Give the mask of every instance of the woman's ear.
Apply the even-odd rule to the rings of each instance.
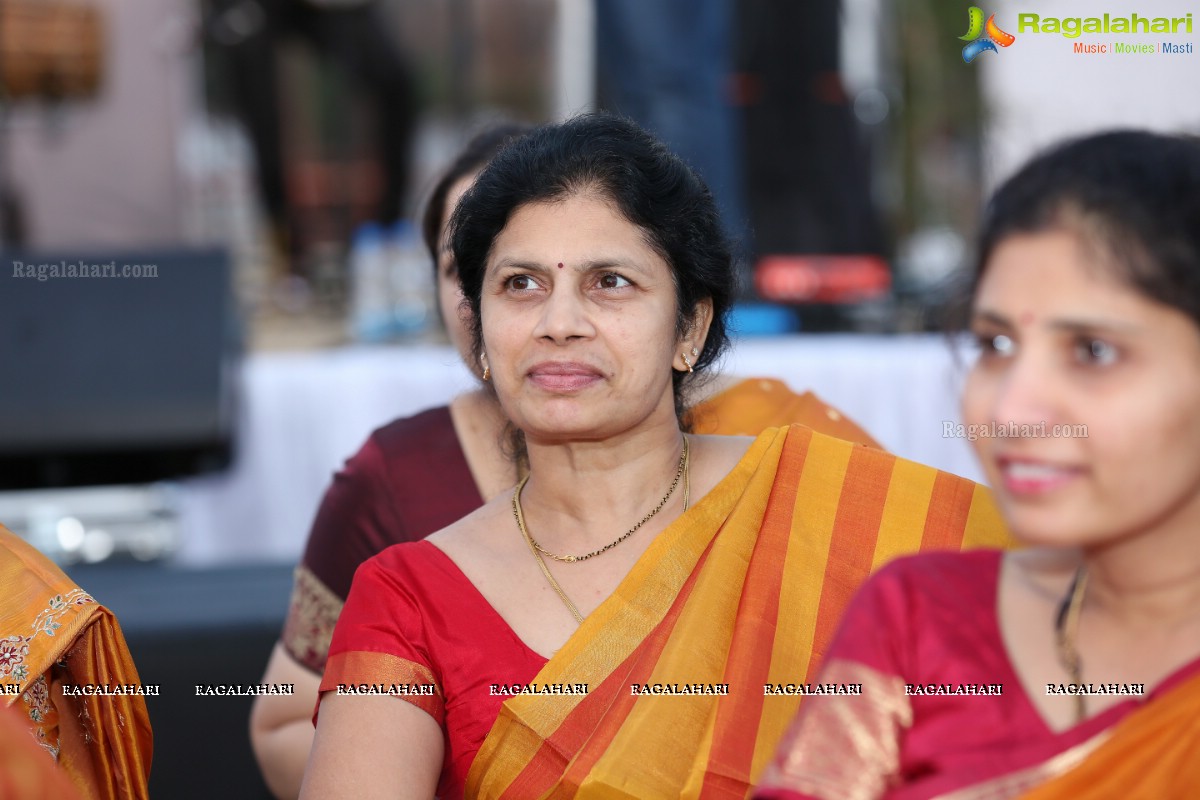
[[[695,365],[699,355],[703,352],[713,315],[713,306],[711,298],[706,298],[696,303],[688,328],[681,337],[679,344],[680,356],[675,360]]]

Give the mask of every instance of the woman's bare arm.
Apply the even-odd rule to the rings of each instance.
[[[314,744],[300,795],[301,800],[430,800],[435,796],[444,757],[443,735],[439,725],[428,713],[398,698],[385,696],[340,696],[330,693],[323,698]]]
[[[321,678],[295,660],[281,644],[277,643],[271,655],[262,683],[294,684],[294,695],[262,695],[255,699],[250,720],[250,736],[254,753],[267,786],[278,800],[294,800],[298,797],[306,763],[313,743],[314,733],[312,719]]]

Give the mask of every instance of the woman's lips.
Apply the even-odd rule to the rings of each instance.
[[[585,388],[601,380],[603,376],[597,369],[589,365],[575,362],[544,362],[533,367],[527,372],[528,379],[541,389],[553,392],[571,392]]]
[[[1010,494],[1030,496],[1046,494],[1064,486],[1082,475],[1082,469],[1033,460],[1010,458],[999,458],[998,462],[1004,487]]]

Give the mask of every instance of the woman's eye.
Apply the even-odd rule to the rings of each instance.
[[[532,278],[528,275],[522,274],[511,276],[507,281],[508,288],[519,292],[533,289],[536,285]]]
[[[600,288],[607,289],[617,289],[632,285],[629,280],[618,274],[612,273],[608,273],[601,276],[599,282]]]
[[[1118,352],[1116,347],[1109,343],[1102,340],[1089,338],[1081,338],[1075,342],[1074,347],[1076,360],[1083,364],[1103,366],[1111,364],[1117,360]]]
[[[976,334],[977,343],[984,355],[989,355],[1008,356],[1013,354],[1016,345],[1012,338],[1004,334]]]

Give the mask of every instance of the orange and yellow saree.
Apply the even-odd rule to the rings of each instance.
[[[811,391],[796,394],[781,380],[766,378],[745,378],[735,382],[692,408],[689,418],[693,431],[698,434],[755,435],[770,427],[800,424],[836,438],[883,449],[870,434],[839,410],[827,404]]]
[[[590,692],[581,696],[520,696],[505,701],[469,772],[466,796],[486,798],[629,797],[745,797],[800,704],[797,696],[766,696],[765,685],[805,682],[820,662],[850,596],[870,572],[903,552],[1006,544],[1007,539],[988,492],[974,483],[797,426],[762,433],[732,472],[709,495],[662,532],[611,597],[598,608],[534,679],[539,684],[587,684]]]
[[[141,686],[123,637],[112,614],[71,581],[61,570],[15,534],[0,526],[0,703],[22,715],[30,736],[59,765],[83,797],[104,800],[147,797],[152,741],[145,700],[137,694],[74,694],[75,688],[89,686],[126,687]]]

